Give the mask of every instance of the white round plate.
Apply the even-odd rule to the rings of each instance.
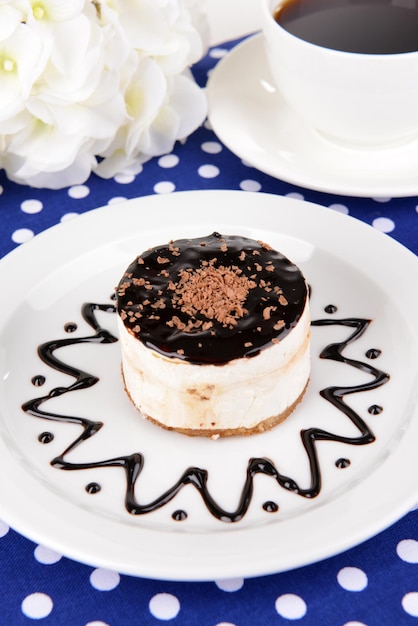
[[[396,521],[414,505],[417,498],[416,443],[418,439],[417,378],[418,261],[414,255],[387,236],[354,219],[313,204],[274,195],[229,191],[194,191],[135,199],[89,212],[49,230],[21,246],[0,262],[0,284],[3,297],[0,325],[0,516],[20,533],[79,561],[129,574],[163,579],[202,580],[272,573],[314,562],[361,542]],[[143,249],[182,237],[202,236],[215,231],[240,234],[269,242],[300,265],[311,287],[312,320],[328,319],[328,326],[312,326],[312,374],[307,393],[295,412],[273,431],[252,437],[219,439],[192,438],[162,430],[139,416],[123,391],[118,343],[84,342],[96,332],[80,315],[83,302],[113,304],[112,293],[125,268]],[[301,430],[324,429],[350,439],[360,434],[350,418],[320,395],[320,390],[332,385],[354,387],[374,381],[367,369],[371,364],[390,375],[389,382],[377,388],[347,393],[346,405],[372,429],[376,441],[362,445],[323,440],[316,444],[323,489],[311,500],[284,488],[271,476],[255,475],[253,496],[241,521],[228,523],[211,514],[193,484],[182,488],[174,498],[154,511],[139,516],[128,513],[123,502],[127,481],[123,466],[102,466],[105,461],[138,453],[144,458],[143,469],[136,478],[133,494],[142,507],[161,498],[191,466],[208,471],[207,489],[217,506],[232,512],[238,507],[250,458],[268,458],[277,470],[309,489],[311,476],[307,455],[301,441]],[[365,332],[343,350],[343,356],[359,362],[365,370],[319,357],[326,345],[343,342],[352,331],[337,322],[349,318],[373,319]],[[38,345],[57,340],[54,356],[65,364],[98,377],[95,386],[61,393],[76,381],[73,375],[54,369],[38,357]],[[104,422],[98,433],[66,452],[82,434],[79,418]],[[22,410],[22,403],[47,396],[55,396],[38,406],[56,417],[51,421]],[[111,333],[116,333],[115,313],[97,311],[97,322]],[[80,468],[70,471],[51,466],[52,459],[62,454],[66,463]],[[262,505],[269,500],[279,505],[278,512],[266,512]],[[45,431],[55,436],[47,445],[37,439]],[[178,510],[187,512],[187,520],[175,521],[172,516]],[[102,487],[96,494],[85,491],[90,482]],[[370,349],[382,351],[377,360],[365,356]],[[368,408],[376,404],[384,409],[380,414],[369,414]],[[341,470],[334,462],[349,458],[350,465]],[[45,384],[36,387],[31,380],[44,375]],[[338,308],[334,313],[324,311],[330,303]],[[66,332],[66,323],[72,323],[74,332]],[[59,345],[70,339],[74,345]]]
[[[286,104],[274,84],[265,54],[263,38],[258,34],[239,44],[219,62],[212,72],[208,83],[209,117],[213,130],[228,148],[249,164],[274,177],[311,189],[352,196],[373,197],[385,196],[394,197],[413,196],[418,194],[418,141],[385,150],[361,150],[336,144],[324,138],[308,125]]]

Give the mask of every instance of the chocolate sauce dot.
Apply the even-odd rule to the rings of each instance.
[[[375,405],[371,405],[368,409],[369,414],[373,415],[377,415],[381,413],[383,411],[383,407],[379,405],[373,404]]]
[[[51,442],[54,438],[54,437],[53,433],[46,431],[44,432],[43,432],[38,436],[38,440],[40,443],[47,444]]]
[[[342,469],[347,468],[349,465],[350,467],[351,462],[349,459],[345,458],[339,458],[335,463],[336,467]]]
[[[67,333],[72,333],[76,331],[77,329],[77,324],[72,322],[69,322],[65,324],[64,328]]]
[[[337,306],[333,305],[334,304],[330,304],[326,306],[324,310],[325,310],[326,313],[332,314],[336,312],[337,310]]]
[[[266,512],[270,513],[274,513],[277,512],[279,508],[277,504],[278,503],[276,503],[272,501],[267,501],[263,504],[263,508]]]
[[[86,489],[87,493],[92,494],[98,493],[101,489],[101,487],[98,483],[94,482],[92,482],[88,484],[85,489]]]
[[[188,517],[186,512],[182,510],[176,510],[172,515],[173,520],[178,521],[183,521],[187,519],[187,517]]]
[[[117,297],[117,296],[116,292],[113,292],[110,297],[111,300],[116,301]]]
[[[366,357],[370,359],[375,359],[379,357],[381,353],[381,350],[372,348],[373,349],[369,349],[366,353]]]
[[[46,379],[45,376],[41,375],[36,375],[31,379],[31,383],[36,387],[40,387],[41,386],[45,383]]]

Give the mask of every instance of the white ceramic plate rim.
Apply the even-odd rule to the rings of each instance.
[[[418,142],[383,150],[373,150],[361,151],[349,146],[343,147],[326,140],[313,130],[288,107],[274,85],[265,54],[262,34],[256,34],[235,46],[215,67],[210,76],[207,87],[209,103],[209,119],[214,132],[229,149],[250,165],[271,176],[309,189],[342,195],[369,197],[400,197],[413,196],[418,193],[418,181],[415,164],[418,160]]]
[[[260,527],[242,528],[238,525],[230,532],[198,533],[162,533],[151,529],[127,525],[122,528],[114,520],[103,518],[98,526],[95,514],[57,496],[58,506],[54,506],[55,495],[12,454],[3,435],[4,412],[0,405],[0,470],[3,478],[0,484],[0,516],[15,529],[32,540],[46,545],[69,557],[91,565],[115,570],[126,574],[173,580],[209,580],[239,576],[254,576],[283,571],[317,561],[345,550],[376,534],[408,512],[416,502],[418,491],[418,478],[412,470],[418,435],[418,413],[415,401],[404,435],[379,467],[341,497],[314,508],[301,516]],[[222,223],[252,229],[277,231],[306,240],[338,256],[347,255],[356,241],[353,263],[360,271],[373,272],[390,280],[395,279],[394,266],[403,267],[408,276],[408,285],[417,283],[418,275],[418,259],[405,248],[385,235],[354,219],[311,203],[268,194],[233,191],[191,191],[162,196],[143,197],[95,210],[48,230],[5,257],[0,264],[0,283],[3,293],[9,293],[13,279],[25,266],[28,272],[21,274],[23,283],[39,277],[39,268],[47,268],[51,258],[61,265],[112,240],[125,237],[127,226],[130,233],[156,228],[156,214],[164,223],[164,229],[178,229],[180,224],[204,224],[204,229]],[[416,316],[418,309],[418,294],[398,284],[398,296],[405,306],[405,312],[418,347]],[[10,312],[0,309],[0,329],[4,327]],[[370,495],[384,487],[385,498],[374,498]]]

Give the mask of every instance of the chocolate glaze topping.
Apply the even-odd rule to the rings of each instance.
[[[147,346],[169,357],[174,357],[198,363],[222,364],[237,358],[254,356],[267,347],[285,337],[301,318],[307,298],[307,287],[300,269],[283,255],[262,242],[240,236],[221,235],[215,232],[208,236],[195,239],[181,239],[148,250],[136,258],[126,270],[117,288],[117,310],[127,329]]]

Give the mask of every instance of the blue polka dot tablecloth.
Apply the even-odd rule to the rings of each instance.
[[[0,625],[17,626],[38,623],[47,626],[125,626],[169,624],[186,626],[259,626],[300,624],[306,626],[418,626],[418,510],[412,510],[393,526],[362,544],[334,557],[292,571],[255,578],[220,579],[207,582],[178,582],[137,578],[75,562],[18,534],[4,522],[0,522]],[[133,197],[197,189],[228,189],[264,192],[308,200],[355,217],[399,241],[416,254],[418,250],[418,198],[364,198],[332,195],[299,187],[263,174],[242,161],[225,147],[206,123],[184,142],[176,145],[171,153],[147,162],[137,176],[117,176],[108,182],[93,176],[84,184],[57,191],[39,190],[13,184],[0,172],[0,255],[3,256],[51,226],[98,207]],[[194,69],[196,78],[202,85],[206,84],[208,73],[235,42],[211,50]],[[3,293],[2,307],[8,303]]]

